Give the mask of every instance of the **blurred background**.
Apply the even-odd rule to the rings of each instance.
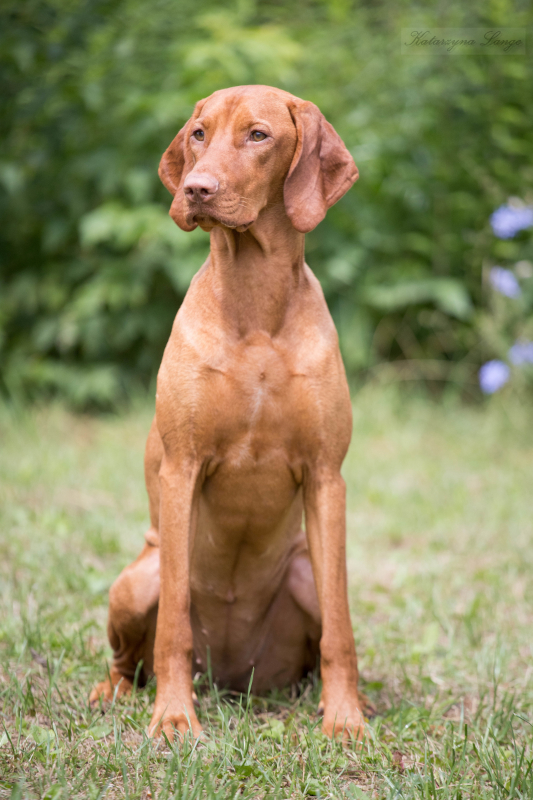
[[[196,782],[188,795],[222,797],[441,798],[533,798],[533,516],[531,512],[533,361],[533,6],[530,0],[298,0],[3,0],[0,4],[0,686],[0,797],[56,800],[74,797],[160,797]],[[247,83],[270,83],[316,103],[345,140],[360,170],[360,180],[307,238],[307,261],[320,280],[337,327],[351,387],[355,391],[353,441],[343,468],[347,489],[347,551],[350,601],[363,687],[378,709],[369,748],[350,762],[333,749],[310,749],[316,702],[304,690],[305,705],[254,705],[253,727],[231,727],[231,748],[224,737],[235,719],[235,704],[219,714],[219,693],[200,693],[202,719],[216,736],[181,761],[144,746],[155,688],[120,700],[104,717],[87,706],[90,687],[105,676],[107,589],[142,546],[148,521],[142,455],[153,412],[155,378],[175,314],[210,245],[207,233],[182,233],[167,214],[172,199],[157,177],[160,157],[199,99],[222,87]],[[460,26],[490,29],[527,27],[527,55],[401,55],[401,30]]]
[[[484,393],[526,391],[533,383],[533,72],[531,55],[453,56],[400,55],[400,29],[451,26],[498,28],[532,25],[531,3],[507,0],[413,4],[401,1],[304,0],[297,5],[273,0],[227,3],[187,0],[3,0],[1,13],[0,56],[1,68],[0,393],[24,401],[57,395],[76,408],[113,408],[153,384],[176,310],[210,246],[207,233],[182,233],[168,217],[170,197],[156,176],[160,157],[199,99],[222,87],[246,83],[269,83],[316,103],[345,140],[361,172],[358,183],[307,239],[307,261],[320,279],[339,333],[345,364],[353,387],[372,379],[423,382],[435,395],[447,390],[472,400]]]

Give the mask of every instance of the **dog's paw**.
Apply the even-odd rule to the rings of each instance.
[[[176,732],[181,740],[187,733],[191,734],[193,738],[197,738],[202,734],[203,730],[192,705],[187,710],[184,705],[183,711],[174,711],[169,707],[162,709],[162,704],[157,703],[148,730],[148,735],[153,738],[164,735],[172,742]]]
[[[348,743],[352,741],[361,742],[365,735],[365,722],[363,711],[357,706],[342,707],[334,708],[323,707],[323,715],[322,732],[329,738],[336,738],[341,737],[344,743]]]
[[[89,706],[94,709],[98,707],[101,702],[103,706],[110,704],[113,700],[131,692],[133,685],[130,680],[122,676],[111,673],[111,677],[97,684],[92,690],[89,697]]]

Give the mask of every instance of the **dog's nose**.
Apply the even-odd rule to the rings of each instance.
[[[212,198],[218,190],[219,184],[215,178],[207,173],[191,173],[186,178],[184,182],[184,192],[188,200],[193,201],[205,202]]]

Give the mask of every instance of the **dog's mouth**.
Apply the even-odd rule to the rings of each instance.
[[[215,215],[195,214],[190,216],[190,221],[203,229],[208,231],[217,226],[223,226],[235,230],[240,233],[246,232],[255,221],[255,219],[242,223],[234,220],[230,220],[221,216]]]
[[[197,205],[189,208],[186,218],[189,224],[196,224],[204,230],[209,231],[218,226],[223,226],[235,230],[240,233],[247,231],[256,220],[255,216],[251,219],[243,221],[233,218],[232,215],[227,215],[217,210],[209,208],[209,213],[206,213],[207,208],[201,206],[199,210]]]

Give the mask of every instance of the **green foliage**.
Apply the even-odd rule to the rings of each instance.
[[[414,25],[525,26],[532,22],[527,2],[452,4],[442,11],[390,0],[371,8],[357,2],[330,0],[281,5],[274,1],[225,3],[159,0],[147,6],[139,0],[27,0],[23,3],[8,0],[2,5],[0,42],[2,151],[0,170],[2,228],[0,232],[0,356],[3,390],[25,397],[60,392],[76,405],[111,406],[135,387],[154,379],[176,310],[191,278],[205,258],[209,241],[204,233],[183,234],[167,216],[170,198],[156,176],[159,158],[198,100],[219,88],[240,83],[271,83],[317,103],[347,142],[361,171],[360,181],[308,238],[307,259],[321,280],[340,334],[344,359],[351,375],[363,375],[384,360],[418,360],[422,375],[428,363],[470,361],[474,371],[482,356],[497,355],[477,324],[488,305],[482,282],[483,265],[533,261],[533,240],[527,231],[508,241],[495,240],[488,222],[489,214],[512,194],[527,199],[533,191],[533,132],[528,118],[533,98],[533,69],[529,56],[401,56],[400,29]]]

